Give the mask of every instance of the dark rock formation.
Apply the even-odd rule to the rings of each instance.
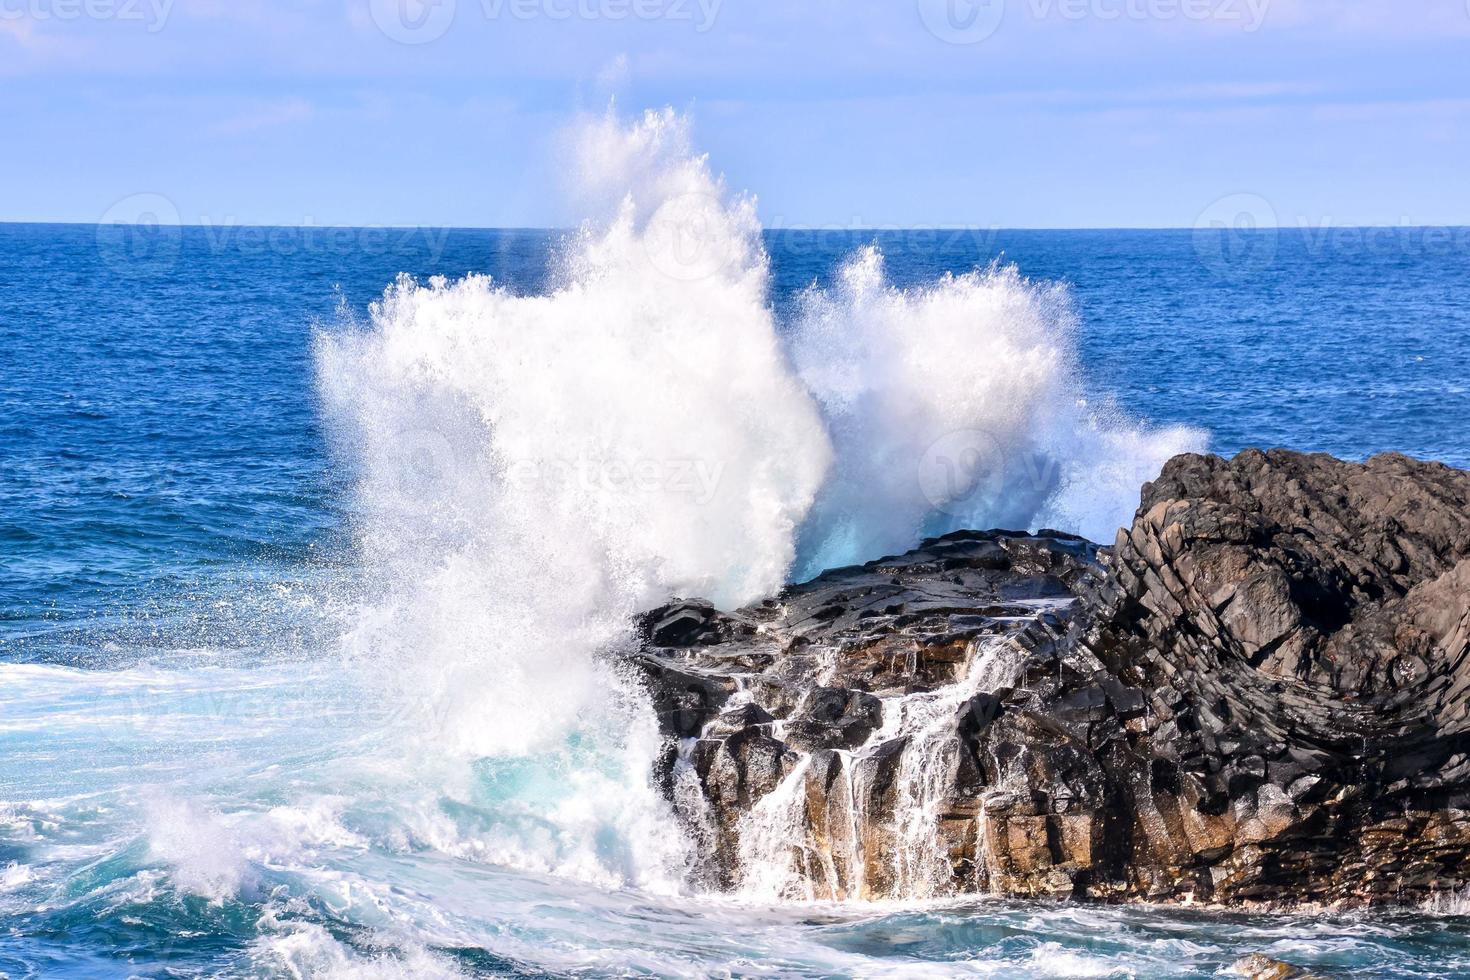
[[[686,601],[645,617],[646,651],[638,657],[671,744],[662,775],[684,818],[707,840],[705,876],[720,884],[819,897],[940,895],[976,891],[1032,896],[1287,903],[1417,900],[1470,882],[1470,472],[1388,454],[1356,465],[1324,456],[1248,451],[1231,460],[1182,455],[1146,488],[1135,523],[1107,550],[1061,533],[959,532],[865,567],[837,570],[734,614]]]
[[[1320,977],[1294,965],[1257,953],[1239,958],[1232,966],[1232,972],[1249,980],[1323,980]]]
[[[785,740],[794,747],[806,751],[837,748],[855,749],[865,743],[874,731],[882,726],[882,703],[877,697],[862,691],[817,686],[809,691],[785,727]]]
[[[1118,772],[1147,763],[1152,777],[1123,793],[1136,817],[1114,873],[1126,873],[1131,891],[1163,897],[1315,901],[1411,898],[1458,884],[1470,871],[1470,789],[1465,717],[1470,680],[1470,474],[1389,454],[1360,465],[1291,453],[1245,452],[1229,462],[1211,457],[1180,457],[1148,488],[1132,530],[1119,535],[1102,587],[1090,598],[1090,629],[1076,649],[1095,655],[1102,673],[1148,693],[1145,720],[1113,747]]]

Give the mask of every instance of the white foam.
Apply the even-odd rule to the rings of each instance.
[[[1202,448],[1204,435],[1184,428],[1149,431],[1087,404],[1074,351],[1076,317],[1065,287],[1026,280],[1014,267],[999,265],[904,290],[889,284],[878,248],[864,247],[843,266],[833,287],[808,289],[791,340],[792,355],[804,381],[819,401],[837,450],[837,466],[802,534],[803,575],[908,549],[923,535],[964,528],[1060,528],[1107,542],[1137,507],[1139,489],[1175,453]]]
[[[1028,282],[1002,266],[904,291],[888,285],[875,248],[853,256],[833,290],[810,290],[787,344],[777,330],[754,200],[730,193],[691,146],[686,120],[666,109],[624,125],[612,116],[591,120],[575,136],[572,174],[591,217],[555,254],[544,295],[520,295],[485,276],[394,282],[364,321],[323,333],[317,347],[321,394],[336,442],[356,477],[356,522],[369,588],[344,650],[377,680],[410,781],[433,772],[434,786],[396,809],[407,836],[446,853],[609,884],[678,889],[693,855],[649,777],[662,740],[640,689],[603,655],[628,643],[632,615],[675,595],[704,595],[727,609],[778,589],[802,555],[801,572],[907,549],[923,534],[963,526],[1056,524],[1107,533],[1132,510],[1139,484],[1194,434],[1145,432],[1082,405],[1072,344],[1073,317],[1065,289]],[[438,795],[493,810],[479,825],[444,813]],[[1099,475],[1121,469],[1116,486]]]
[[[1421,903],[1420,910],[1427,914],[1440,916],[1455,917],[1470,916],[1470,888],[1438,891]]]
[[[8,862],[0,871],[0,894],[16,891],[35,880],[35,875],[30,868],[17,862]]]
[[[171,881],[181,890],[218,903],[234,897],[246,883],[250,874],[250,868],[232,832],[220,815],[192,802],[173,799],[161,795],[149,801],[147,808],[150,854],[169,865]]]
[[[252,957],[259,966],[271,974],[306,980],[434,980],[462,977],[466,975],[446,959],[414,946],[376,954],[364,954],[343,944],[322,926],[299,921],[281,922],[268,915],[260,924],[269,931],[253,944]]]
[[[526,861],[591,874],[595,865],[642,882],[673,860],[663,805],[647,783],[659,736],[640,694],[596,655],[625,641],[631,615],[672,595],[705,595],[729,607],[778,588],[794,558],[794,534],[824,478],[830,451],[816,410],[786,365],[766,301],[767,268],[752,204],[729,196],[689,145],[684,120],[667,111],[649,114],[627,128],[605,120],[589,126],[579,143],[587,187],[611,209],[565,243],[547,296],[518,296],[480,275],[457,282],[398,280],[361,329],[324,336],[319,346],[321,387],[338,435],[356,463],[362,545],[381,586],[348,644],[357,659],[381,665],[411,726],[438,749],[499,758],[526,757],[568,777],[558,791],[521,799],[549,828],[557,854],[527,853]],[[570,828],[604,843],[565,853]]]

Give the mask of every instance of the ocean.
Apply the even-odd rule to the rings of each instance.
[[[659,744],[646,704],[607,654],[627,645],[627,617],[665,594],[704,594],[730,605],[766,594],[786,578],[903,549],[924,533],[961,526],[1059,526],[1105,540],[1131,517],[1140,485],[1174,451],[1283,446],[1359,459],[1386,450],[1470,466],[1470,230],[1329,228],[1066,231],[760,229],[751,202],[721,198],[697,166],[580,231],[0,225],[0,975],[19,977],[342,976],[1211,976],[1256,950],[1340,977],[1470,975],[1470,905],[1451,895],[1436,908],[1289,915],[968,899],[836,904],[697,893],[679,876],[690,847],[647,778]],[[1043,476],[1012,465],[989,495],[933,489],[923,467],[980,450],[1046,465]]]

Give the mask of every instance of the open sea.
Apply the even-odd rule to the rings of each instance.
[[[599,654],[623,641],[627,614],[673,590],[744,602],[792,575],[875,556],[944,526],[1047,522],[1103,537],[1130,518],[1140,484],[1175,450],[1283,446],[1359,459],[1387,449],[1470,467],[1470,229],[1210,229],[1173,231],[757,230],[732,206],[705,236],[665,251],[657,214],[621,215],[599,232],[0,225],[0,977],[780,976],[1211,977],[1256,950],[1340,977],[1470,977],[1470,902],[1369,913],[1266,915],[987,900],[831,905],[691,892],[678,873],[689,846],[647,780],[656,742],[646,707]],[[1059,463],[1055,479],[980,506],[915,494],[913,468],[954,434]],[[707,493],[688,489],[708,461]]]

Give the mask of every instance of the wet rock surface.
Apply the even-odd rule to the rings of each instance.
[[[1305,903],[1415,901],[1467,885],[1470,869],[1470,473],[1387,454],[1357,465],[1317,455],[1249,451],[1234,458],[1179,456],[1144,490],[1136,520],[1108,549],[1059,533],[961,532],[925,542],[911,553],[829,573],[741,611],[722,612],[696,601],[677,603],[644,617],[644,650],[636,657],[669,741],[659,775],[705,858],[699,873],[714,886],[789,897],[927,897],[970,892],[1166,901]]]
[[[1260,953],[1254,953],[1240,958],[1232,966],[1232,972],[1249,980],[1322,980],[1324,979],[1292,964],[1277,960]]]

